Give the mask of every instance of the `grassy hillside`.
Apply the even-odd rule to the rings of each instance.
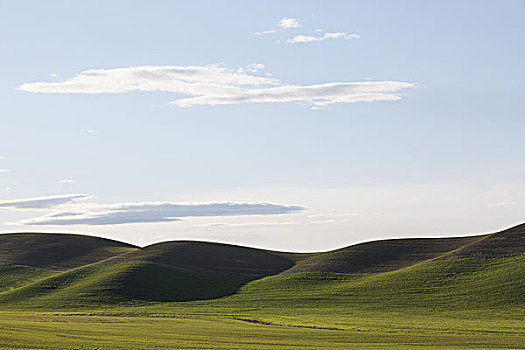
[[[16,265],[8,264],[0,264],[0,293],[3,292],[15,289],[24,285],[43,278],[49,277],[55,274],[54,272],[38,268],[27,266]]]
[[[0,302],[13,306],[49,308],[72,308],[102,306],[133,302],[165,302],[212,299],[234,294],[245,284],[255,279],[276,274],[293,266],[293,261],[282,256],[261,250],[230,245],[201,242],[169,242],[157,244],[140,249],[126,247],[123,252],[112,257],[99,256],[99,261],[55,274],[45,273],[35,271],[34,275],[21,275],[10,284],[24,287],[0,295]],[[113,247],[104,245],[106,241],[99,241],[98,251],[107,251]],[[16,265],[6,265],[5,269],[13,269],[29,268]],[[65,258],[58,251],[55,259]]]
[[[312,254],[298,254],[275,252],[224,244],[197,242],[169,242],[138,248],[112,241],[87,236],[32,234],[5,235],[0,237],[11,249],[1,258],[11,263],[1,265],[3,278],[0,284],[0,301],[4,308],[22,307],[57,309],[125,305],[147,305],[160,302],[185,302],[207,300],[205,308],[215,305],[241,309],[252,307],[293,309],[305,307],[340,307],[372,310],[379,309],[425,308],[430,306],[435,309],[457,308],[461,310],[496,307],[515,308],[525,305],[524,225],[497,234],[458,238],[388,240],[364,243],[329,252]],[[69,270],[56,273],[58,267]]]
[[[474,242],[460,249],[455,250],[444,256],[442,258],[451,259],[476,257],[481,258],[489,258],[520,255],[525,254],[525,224],[523,224],[486,236],[485,238]]]
[[[235,293],[247,280],[219,277],[195,273],[146,262],[132,262],[115,264],[93,264],[56,274],[52,274],[19,288],[0,294],[0,302],[5,305],[18,305],[24,307],[50,309],[63,308],[61,309],[105,306],[132,302],[171,301],[184,301],[217,298]]]
[[[294,262],[288,258],[270,251],[225,244],[188,241],[179,241],[154,244],[109,261],[107,263],[144,261],[178,269],[203,274],[219,276],[228,276],[252,279],[265,276],[277,274],[293,266]]]
[[[137,249],[137,247],[124,243],[112,240],[82,235],[62,234],[32,233],[17,233],[13,234],[0,234],[0,263],[30,266],[51,270],[66,270],[74,268],[112,257],[133,250]]]
[[[250,283],[243,287],[239,293],[227,299],[228,303],[246,307],[250,306],[291,308],[300,306],[307,307],[337,307],[367,310],[405,310],[409,308],[429,308],[435,310],[465,310],[495,308],[517,308],[525,305],[525,255],[513,257],[499,258],[487,260],[475,258],[437,261],[416,265],[405,269],[379,274],[348,274],[317,272],[305,272],[267,277]]]
[[[400,269],[438,257],[442,255],[486,238],[488,236],[482,236],[451,238],[407,239],[398,239],[368,242],[324,253],[311,254],[297,259],[297,264],[286,272],[313,272],[360,273],[375,273],[392,271]]]
[[[38,254],[22,254],[21,249],[11,256],[17,257],[30,255],[33,260],[11,259],[17,263],[24,262],[37,265],[37,256],[39,265],[51,269],[56,269],[57,261],[68,262],[72,267],[71,246],[84,240],[91,242],[89,253],[73,261],[77,263],[88,256],[97,261],[59,273],[17,265],[4,264],[4,271],[31,270],[17,277],[13,273],[5,280],[6,287],[19,286],[8,293],[0,293],[0,301],[6,305],[31,306],[45,308],[73,308],[112,305],[117,303],[163,301],[182,301],[218,298],[236,293],[241,286],[254,279],[279,273],[294,265],[290,259],[261,250],[222,244],[199,242],[172,242],[157,244],[141,249],[130,247],[115,247],[115,242],[83,236],[64,236],[63,249],[56,250],[57,235],[29,235],[24,241],[28,247],[39,246]],[[51,265],[45,265],[43,257],[54,260]],[[20,243],[20,238],[14,235],[9,237]],[[107,256],[106,252],[115,252],[114,256]],[[41,243],[50,237],[48,244]]]

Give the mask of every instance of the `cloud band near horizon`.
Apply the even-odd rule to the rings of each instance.
[[[0,208],[20,210],[35,209],[50,209],[59,208],[60,210],[39,217],[22,220],[16,223],[20,225],[56,225],[60,226],[69,225],[108,225],[138,223],[167,222],[179,221],[186,217],[211,217],[257,215],[270,215],[285,214],[305,210],[303,206],[266,203],[238,203],[224,202],[202,203],[151,202],[106,204],[88,203],[77,203],[75,201],[90,198],[85,195],[58,195],[0,202]]]

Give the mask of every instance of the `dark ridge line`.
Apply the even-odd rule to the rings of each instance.
[[[190,240],[186,239],[178,240],[172,240],[156,242],[145,246],[135,246],[140,249],[144,249],[150,247],[167,243],[198,243],[222,245],[252,249],[264,251],[269,253],[282,254],[290,254],[303,255],[325,253],[333,252],[355,246],[368,243],[405,240],[421,240],[467,238],[479,237],[481,239],[523,226],[525,226],[525,222],[524,222],[496,230],[482,233],[474,233],[461,235],[421,237],[401,237],[381,238],[374,240],[367,240],[340,247],[327,250],[300,252],[295,252],[269,249],[249,246],[232,243],[210,241],[198,240]],[[91,236],[86,234],[72,234],[70,235]],[[130,243],[121,242],[126,244],[135,245]],[[103,238],[98,236],[92,236],[98,238]]]
[[[301,252],[296,252],[276,250],[254,247],[231,243],[209,241],[193,240],[171,240],[153,243],[145,246],[141,246],[126,242],[114,239],[86,234],[68,233],[27,232],[20,232],[0,233],[0,236],[23,235],[27,234],[48,235],[57,235],[83,237],[98,239],[127,245],[138,250],[143,250],[160,245],[174,243],[192,243],[214,245],[221,245],[248,249],[253,250],[263,251],[267,253],[276,255],[283,254],[287,254],[301,256],[316,254],[336,252],[348,248],[369,243],[373,243],[408,240],[423,240],[446,239],[457,239],[474,237],[487,238],[486,236],[494,235],[505,231],[507,230],[497,231],[498,232],[457,236],[429,237],[408,237],[388,238],[373,240],[369,240],[356,243],[328,250]],[[512,228],[519,226],[519,225],[510,228]]]
[[[78,237],[91,238],[114,243],[117,243],[128,246],[131,248],[143,249],[144,247],[139,246],[135,244],[111,238],[108,238],[89,234],[77,233],[67,233],[45,232],[33,232],[27,231],[29,232],[12,232],[0,233],[0,236],[5,236],[28,235],[34,235],[61,236]]]

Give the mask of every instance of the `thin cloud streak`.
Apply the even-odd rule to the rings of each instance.
[[[512,205],[520,204],[521,203],[516,201],[513,201],[509,202],[503,202],[491,203],[487,204],[487,207],[496,207]]]
[[[79,181],[72,179],[60,179],[62,180],[58,180],[57,183],[62,183],[60,184],[69,183],[76,183]]]
[[[286,43],[292,44],[297,43],[307,43],[318,42],[323,41],[329,39],[342,39],[347,40],[354,39],[358,39],[361,37],[357,34],[351,34],[342,32],[334,33],[327,32],[322,36],[316,36],[298,35],[290,39],[286,40]]]
[[[342,82],[311,85],[291,85],[259,89],[249,89],[233,91],[223,91],[222,93],[213,95],[204,95],[196,97],[179,99],[171,103],[181,107],[190,107],[198,105],[222,105],[259,102],[259,103],[292,102],[305,102],[317,107],[325,106],[337,103],[347,103],[400,100],[402,95],[398,93],[402,90],[415,87],[413,83],[394,81],[384,81],[380,82],[354,82],[346,83]]]
[[[20,210],[29,209],[49,209],[54,208],[61,205],[73,203],[80,200],[84,200],[90,198],[89,196],[82,194],[67,194],[65,195],[55,195],[21,199],[12,200],[0,201],[0,208],[7,209],[16,209]]]
[[[275,29],[271,29],[273,30],[268,30],[256,32],[254,32],[254,35],[263,35],[276,33],[278,31]]]

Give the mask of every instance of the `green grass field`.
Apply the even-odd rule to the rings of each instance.
[[[274,252],[228,245],[198,242],[171,242],[140,248],[113,241],[74,235],[13,234],[0,236],[4,252],[0,266],[0,348],[13,349],[193,349],[197,348],[226,349],[525,349],[525,224],[496,234],[450,239],[412,239],[369,242],[325,253],[301,254]]]
[[[14,315],[2,314],[0,318],[0,347],[14,349],[203,349],[521,349],[525,338],[524,334],[515,334],[512,326],[494,331],[479,329],[471,331],[463,327],[471,325],[457,320],[444,322],[456,330],[436,331],[417,329],[404,329],[400,327],[381,329],[358,329],[347,331],[259,325],[229,319],[215,318],[175,318],[76,316],[42,315]],[[433,324],[432,316],[420,319],[427,322],[421,326]],[[394,318],[400,322],[404,317]],[[375,317],[366,322],[377,321]]]

